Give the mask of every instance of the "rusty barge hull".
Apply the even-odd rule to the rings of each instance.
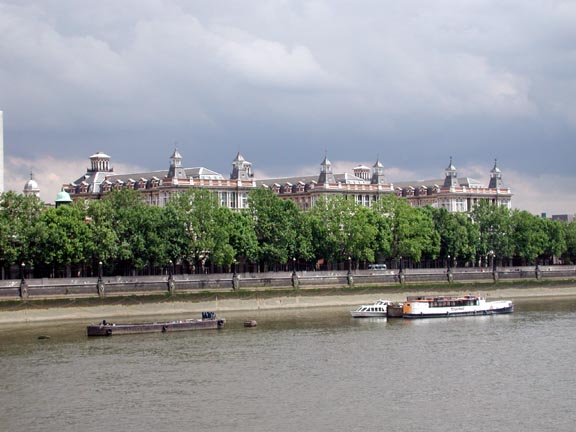
[[[87,336],[101,336],[124,335],[132,334],[155,333],[200,330],[219,329],[223,327],[225,323],[225,319],[219,318],[217,319],[197,319],[181,320],[162,322],[140,323],[118,323],[94,324],[87,326]]]

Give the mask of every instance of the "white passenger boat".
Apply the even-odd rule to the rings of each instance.
[[[514,310],[513,302],[509,300],[491,301],[487,301],[484,297],[477,295],[467,295],[461,297],[441,296],[408,297],[406,302],[403,305],[403,317],[408,319],[421,318],[444,317],[467,316],[499,314],[512,313]]]
[[[357,318],[382,317],[387,317],[387,306],[393,302],[386,300],[381,299],[372,304],[359,306],[356,310],[350,311],[352,317]]]

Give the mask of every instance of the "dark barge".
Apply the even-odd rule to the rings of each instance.
[[[105,336],[148,333],[168,332],[183,331],[213,329],[221,329],[225,324],[225,319],[216,317],[215,313],[211,312],[202,312],[202,319],[192,319],[178,320],[159,322],[137,323],[111,323],[104,320],[100,323],[87,325],[87,336]]]

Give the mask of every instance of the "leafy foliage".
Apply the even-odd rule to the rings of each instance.
[[[233,263],[257,263],[264,269],[290,269],[289,263],[305,263],[314,265],[321,260],[327,263],[366,262],[407,259],[416,264],[423,260],[448,259],[460,265],[486,264],[493,254],[502,263],[533,264],[561,257],[565,262],[576,263],[576,224],[547,220],[519,210],[512,211],[481,200],[469,214],[450,213],[444,209],[412,207],[407,201],[390,194],[366,207],[357,203],[353,197],[337,196],[319,199],[309,211],[303,212],[291,201],[282,199],[269,189],[261,188],[250,193],[247,210],[235,211],[219,206],[215,194],[204,189],[190,189],[172,196],[164,208],[145,205],[137,191],[129,190],[114,191],[95,201],[80,201],[56,208],[44,208],[39,198],[7,192],[0,197],[0,265],[4,271],[24,262],[40,276],[56,276],[84,271],[94,273],[101,261],[109,273],[118,274],[161,271],[171,262],[180,266],[184,272],[232,268]]]

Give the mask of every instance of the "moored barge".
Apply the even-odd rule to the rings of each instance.
[[[485,297],[477,295],[467,295],[462,297],[444,296],[428,296],[408,297],[406,302],[404,302],[402,316],[409,319],[443,317],[468,316],[500,314],[512,313],[514,310],[514,304],[511,300],[486,301]]]
[[[87,336],[105,336],[148,333],[168,332],[213,329],[221,329],[225,324],[225,318],[217,318],[215,313],[211,312],[202,312],[202,319],[192,319],[178,320],[159,322],[133,323],[111,323],[104,320],[97,324],[92,324],[87,326]]]

